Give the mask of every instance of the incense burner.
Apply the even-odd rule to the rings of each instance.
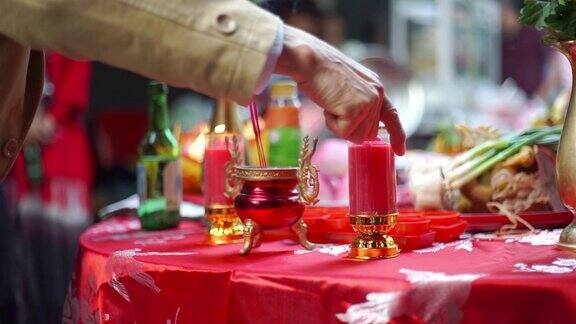
[[[317,139],[312,141],[305,136],[299,160],[299,167],[261,167],[237,166],[227,172],[227,191],[231,196],[235,196],[234,205],[237,213],[244,225],[244,243],[240,253],[247,254],[255,247],[259,246],[263,235],[266,230],[284,228],[288,227],[297,237],[300,244],[307,249],[313,249],[314,245],[307,240],[307,227],[302,218],[306,205],[316,204],[319,191],[318,172],[317,168],[311,164],[311,158],[316,148]]]

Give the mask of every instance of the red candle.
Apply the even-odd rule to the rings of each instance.
[[[349,146],[349,192],[350,214],[355,215],[369,213],[388,214],[397,212],[396,203],[396,176],[394,158],[394,154],[387,139],[378,138],[373,140],[366,141],[360,144],[353,144]]]
[[[204,161],[204,190],[205,206],[220,205],[232,205],[232,200],[224,195],[225,167],[226,162],[230,161],[231,155],[225,147],[220,147],[218,148],[208,148],[205,150]]]
[[[222,134],[206,134],[206,145],[204,154],[203,169],[203,183],[204,203],[206,207],[215,207],[218,205],[222,207],[233,205],[233,199],[229,198],[225,196],[225,164],[231,160],[231,156],[226,146],[225,138],[230,138],[238,135]],[[241,141],[238,147],[242,155],[243,146]]]

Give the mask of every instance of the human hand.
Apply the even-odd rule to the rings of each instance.
[[[298,83],[299,87],[310,99],[323,108],[327,126],[337,135],[345,139],[357,142],[370,138],[374,138],[377,134],[379,121],[384,122],[390,135],[392,147],[396,154],[403,155],[405,151],[405,141],[406,137],[397,112],[388,99],[378,76],[367,68],[347,57],[336,49],[311,35],[290,26],[285,26],[284,35],[284,47],[277,64],[275,72],[281,74],[288,75]]]

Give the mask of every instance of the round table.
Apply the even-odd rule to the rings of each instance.
[[[447,323],[462,321],[468,323],[572,323],[576,316],[576,254],[556,249],[554,243],[560,232],[556,230],[505,240],[496,240],[493,235],[473,235],[448,244],[436,244],[431,248],[404,253],[394,259],[370,261],[347,260],[347,245],[320,245],[313,251],[306,251],[290,240],[265,241],[248,256],[238,255],[240,244],[213,246],[204,244],[204,229],[200,224],[184,220],[178,228],[154,232],[141,232],[138,220],[133,217],[116,217],[92,226],[81,237],[77,264],[64,307],[64,322],[77,323],[340,323],[430,322]]]

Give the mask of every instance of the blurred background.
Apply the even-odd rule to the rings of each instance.
[[[454,124],[489,125],[503,132],[522,128],[546,116],[553,105],[571,86],[570,67],[562,56],[541,43],[541,32],[519,25],[517,20],[522,0],[278,0],[264,1],[260,4],[282,17],[285,22],[314,34],[380,74],[388,94],[399,111],[409,137],[408,146],[411,150],[431,149],[444,152],[450,150]],[[12,223],[24,233],[9,231],[2,236],[4,253],[17,253],[16,265],[4,267],[2,271],[22,271],[22,279],[3,283],[8,289],[0,289],[5,298],[0,314],[8,319],[21,318],[59,323],[62,301],[71,273],[78,234],[90,224],[98,220],[94,211],[136,193],[135,167],[138,145],[146,130],[146,79],[96,62],[78,62],[54,53],[47,53],[47,79],[43,106],[32,126],[28,142],[6,182],[2,186],[3,197],[0,201],[1,218]],[[203,146],[201,138],[210,120],[215,103],[212,99],[184,89],[170,89],[170,113],[183,145],[185,175],[194,179],[185,183],[188,195],[201,195],[200,175]],[[324,179],[323,188],[338,188],[329,182],[345,178],[346,160],[331,153],[341,150],[345,157],[346,143],[337,139],[325,128],[321,110],[301,95],[300,126],[302,133],[318,136],[322,139],[315,161],[330,178]],[[336,201],[344,199],[348,190],[322,192],[323,200]],[[260,112],[264,115],[269,95],[267,89],[258,99]],[[240,107],[238,113],[242,122],[249,121],[248,110]],[[17,314],[23,307],[34,309],[28,314]],[[10,244],[19,246],[11,251]],[[246,136],[251,137],[248,126]]]

